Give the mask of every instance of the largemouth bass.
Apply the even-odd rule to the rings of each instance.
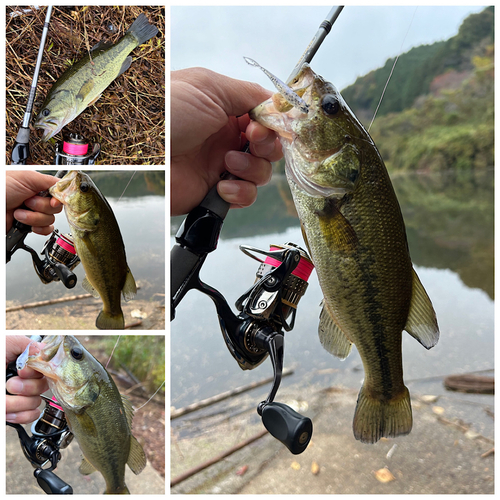
[[[53,86],[42,105],[34,126],[44,130],[42,139],[46,141],[55,135],[66,125],[72,121],[89,106],[93,104],[98,100],[102,93],[114,80],[128,69],[132,62],[132,57],[128,53],[158,34],[158,29],[149,23],[145,15],[141,13],[123,37],[115,44],[98,43],[92,50],[91,55],[87,55],[63,73]]]
[[[382,438],[408,434],[413,426],[409,392],[403,381],[401,332],[405,330],[428,349],[438,343],[439,331],[434,310],[429,298],[412,267],[402,214],[384,163],[371,137],[349,108],[335,87],[316,74],[306,63],[290,86],[309,105],[307,114],[277,95],[252,110],[250,117],[279,134],[286,162],[286,174],[301,223],[303,234],[315,266],[324,297],[319,327],[320,342],[330,352],[343,360],[348,355],[354,342],[359,351],[365,371],[365,379],[359,394],[353,422],[354,437],[362,442],[373,443]]]
[[[135,281],[127,264],[124,244],[117,221],[109,204],[88,175],[79,171],[70,171],[62,179],[49,189],[50,194],[64,205],[66,214],[71,230],[76,250],[86,272],[86,276],[82,284],[84,289],[103,302],[103,308],[95,321],[98,329],[124,329],[124,322],[120,294],[127,300],[133,298],[137,290]]]
[[[124,481],[126,463],[135,474],[139,474],[146,466],[146,459],[143,449],[131,432],[133,409],[127,398],[121,396],[112,378],[105,369],[83,346],[74,336],[47,336],[44,340],[46,345],[39,353],[28,358],[27,365],[43,374],[48,380],[50,389],[64,410],[69,427],[76,439],[84,456],[80,469],[81,473],[86,475],[98,469],[106,481],[106,494],[125,494],[130,493]]]

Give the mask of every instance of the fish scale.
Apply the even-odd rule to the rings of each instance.
[[[353,422],[354,437],[366,443],[374,443],[382,437],[393,437],[409,433],[412,427],[410,396],[403,379],[401,340],[404,329],[428,349],[438,343],[439,331],[432,304],[412,267],[402,214],[384,163],[371,137],[349,108],[334,86],[315,74],[305,63],[291,87],[303,91],[302,97],[309,107],[307,116],[295,110],[277,109],[272,97],[250,112],[251,118],[276,131],[280,137],[286,162],[286,174],[301,224],[305,241],[315,266],[324,298],[318,331],[322,347],[343,360],[355,343],[363,363],[365,378],[359,394]]]

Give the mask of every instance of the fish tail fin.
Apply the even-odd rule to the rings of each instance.
[[[124,483],[123,487],[117,488],[116,490],[112,491],[108,491],[108,489],[105,490],[104,494],[130,494],[130,492],[127,486]]]
[[[150,24],[146,16],[142,12],[127,31],[127,34],[131,34],[137,41],[137,45],[141,45],[150,39],[158,34],[158,29],[154,26]]]
[[[124,317],[121,311],[117,314],[112,314],[106,311],[102,310],[99,314],[96,320],[96,326],[98,329],[102,329],[106,330],[111,329],[124,329]]]
[[[406,387],[397,395],[389,400],[382,400],[372,397],[364,384],[359,393],[353,423],[353,430],[355,438],[365,443],[374,443],[383,437],[394,437],[407,434],[412,430],[412,414],[409,391]]]

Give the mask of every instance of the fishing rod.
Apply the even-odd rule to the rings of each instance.
[[[36,63],[30,91],[27,104],[22,123],[17,135],[13,148],[11,156],[12,165],[25,165],[27,160],[30,156],[29,145],[30,130],[29,125],[31,118],[36,92],[39,73],[42,61],[44,48],[49,27],[53,6],[48,6],[44,24]]]
[[[290,242],[283,245],[272,245],[268,251],[243,245],[239,248],[247,255],[259,261],[260,266],[256,274],[256,281],[235,303],[240,314],[234,314],[221,293],[200,280],[199,274],[208,254],[215,250],[223,223],[230,205],[220,197],[215,185],[199,205],[188,214],[176,234],[176,243],[171,250],[171,322],[175,317],[175,309],[189,290],[195,289],[209,296],[215,304],[223,337],[227,347],[241,369],[252,369],[259,365],[269,356],[273,367],[274,376],[273,385],[267,398],[258,405],[257,410],[266,429],[294,454],[303,453],[312,437],[312,421],[286,405],[274,401],[282,376],[284,353],[284,331],[290,331],[294,326],[297,304],[307,288],[307,281],[314,267],[310,258],[304,250]],[[330,11],[292,73],[290,80],[305,62],[310,62],[344,7],[339,7]],[[266,256],[265,260],[255,257],[255,253]],[[226,179],[235,177],[226,175]]]

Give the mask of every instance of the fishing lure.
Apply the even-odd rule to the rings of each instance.
[[[26,365],[29,355],[29,350],[32,344],[42,341],[42,337],[37,335],[35,335],[31,337],[32,340],[27,346],[21,355],[19,355],[16,361],[16,367],[17,371],[19,371],[23,369]]]
[[[260,68],[273,83],[279,92],[288,103],[293,106],[301,110],[302,112],[307,114],[309,110],[308,104],[296,93],[287,85],[267,70],[260,65],[254,60],[248,57],[244,57],[245,62],[250,65],[256,67]]]

